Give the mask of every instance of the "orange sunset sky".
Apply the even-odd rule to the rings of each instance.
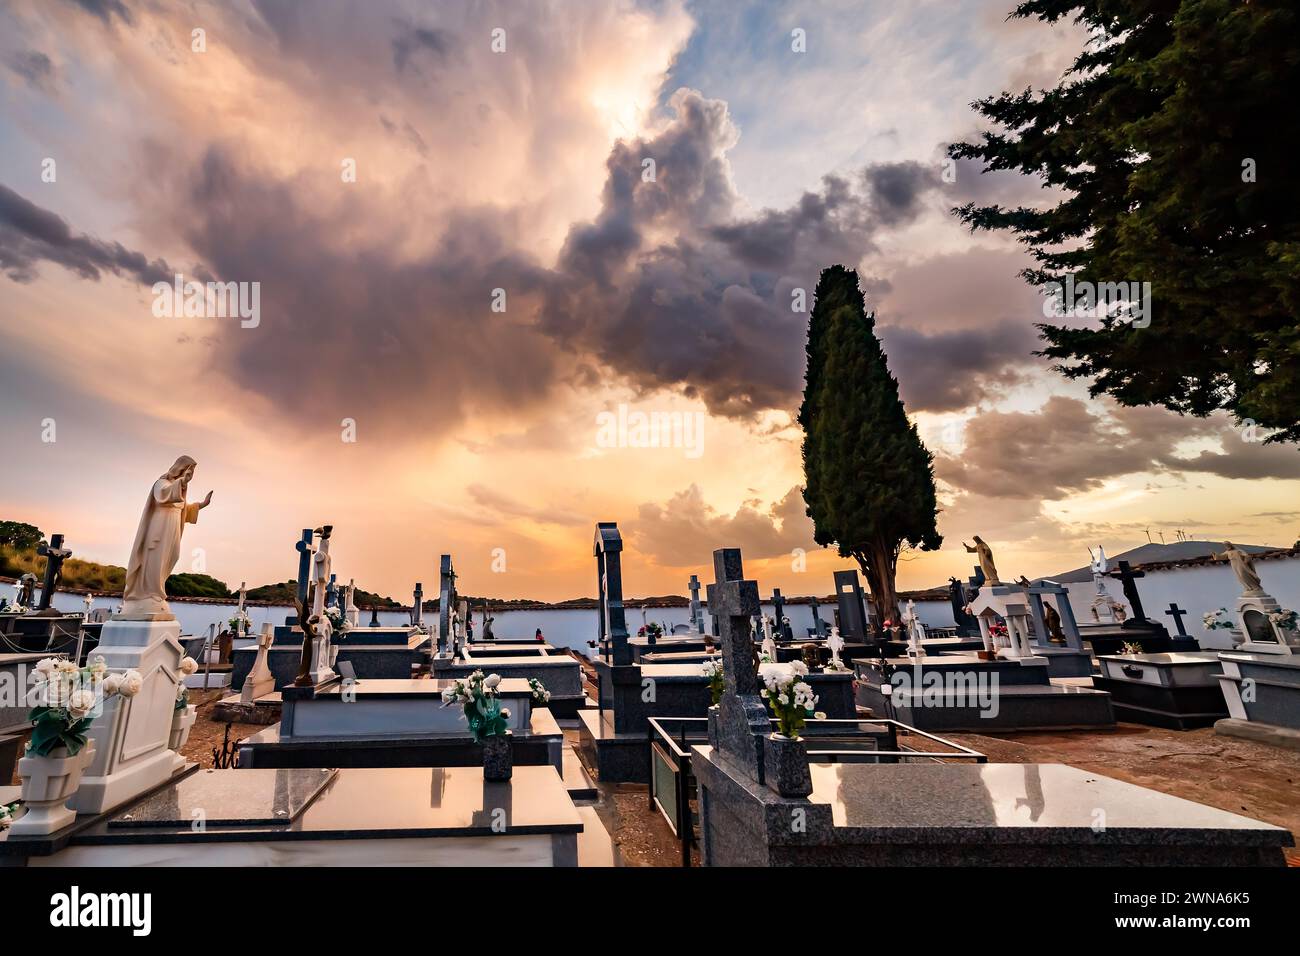
[[[964,201],[1038,202],[1039,183],[958,164],[952,183],[942,175],[946,145],[980,129],[969,102],[1000,90],[1051,85],[1080,48],[1077,29],[1003,20],[1011,2],[721,3],[164,3],[147,0],[17,0],[0,8],[0,460],[0,517],[63,533],[77,557],[124,564],[148,486],[183,452],[199,461],[191,497],[215,490],[213,503],[185,533],[179,570],[205,570],[236,587],[292,578],[300,528],[333,523],[335,569],[364,587],[405,599],[418,578],[435,594],[439,553],[453,553],[464,594],[555,599],[594,594],[593,523],[617,520],[628,544],[623,569],[628,595],[679,593],[719,546],[740,546],[764,593],[829,594],[839,558],[814,546],[803,508],[797,426],[807,314],[790,311],[793,289],[813,289],[820,268],[840,261],[857,268],[903,397],[937,463],[944,549],[903,562],[901,588],[933,587],[974,564],[960,542],[978,532],[994,547],[1003,576],[1050,574],[1085,564],[1090,544],[1117,553],[1157,533],[1288,546],[1300,536],[1300,454],[1258,442],[1226,418],[1193,419],[1091,399],[1033,355],[1042,300],[1017,274],[1028,262],[1013,240],[965,231],[949,212]],[[260,283],[260,321],[155,316],[153,284],[176,275]],[[699,449],[603,447],[599,416],[623,404],[633,411],[703,415]]]

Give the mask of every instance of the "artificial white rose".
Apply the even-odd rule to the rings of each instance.
[[[490,689],[495,689],[500,683],[501,679],[498,674],[492,674],[485,678],[483,682],[486,687]]]
[[[508,719],[511,714],[510,710],[507,708],[502,708],[500,712],[501,716]]]
[[[179,668],[182,673],[187,676],[194,674],[198,668],[198,663],[191,657],[185,655],[180,663]]]
[[[142,688],[143,681],[142,676],[138,671],[133,670],[129,670],[121,675],[122,679],[118,692],[121,696],[128,698],[134,697]]]
[[[91,690],[82,689],[71,692],[68,699],[67,709],[71,717],[76,720],[80,720],[89,714],[96,707],[96,696]]]
[[[94,659],[89,668],[92,674],[103,674],[107,669],[105,658],[101,655],[97,655]]]
[[[111,696],[119,693],[121,686],[122,679],[121,675],[115,674],[108,674],[104,679],[102,684],[104,696]]]

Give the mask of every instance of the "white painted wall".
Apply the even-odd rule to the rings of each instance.
[[[1164,613],[1172,601],[1189,613],[1182,620],[1187,631],[1207,649],[1229,649],[1233,645],[1227,631],[1206,629],[1202,622],[1203,614],[1222,608],[1227,608],[1229,618],[1235,620],[1235,605],[1242,588],[1227,564],[1213,564],[1147,572],[1136,584],[1147,616],[1164,624],[1171,634],[1176,633],[1172,617]],[[1286,558],[1255,563],[1263,586],[1284,608],[1300,608],[1300,558]],[[1071,605],[1080,624],[1093,623],[1090,609],[1095,587],[1091,581],[1068,584]],[[1113,598],[1126,604],[1119,580],[1107,579],[1107,589]]]

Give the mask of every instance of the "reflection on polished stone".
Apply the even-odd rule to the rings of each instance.
[[[986,826],[1008,837],[1017,830],[1090,829],[1135,833],[1219,830],[1277,832],[1273,825],[1060,764],[946,764],[853,765],[813,764],[814,802],[830,804],[835,827],[866,828],[919,828],[936,832]],[[1202,831],[1199,842],[1208,840]]]
[[[200,771],[160,790],[109,820],[109,828],[127,828],[194,825],[199,820],[206,826],[237,826],[284,825],[295,821],[339,771],[314,769],[215,770]]]

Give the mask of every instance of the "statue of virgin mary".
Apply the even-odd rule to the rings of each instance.
[[[123,620],[175,620],[166,601],[165,583],[179,559],[181,537],[184,524],[197,522],[198,512],[211,502],[211,491],[201,503],[189,504],[186,500],[188,484],[194,473],[197,462],[188,456],[181,456],[153,485],[142,514],[128,563],[121,610],[113,617]]]

